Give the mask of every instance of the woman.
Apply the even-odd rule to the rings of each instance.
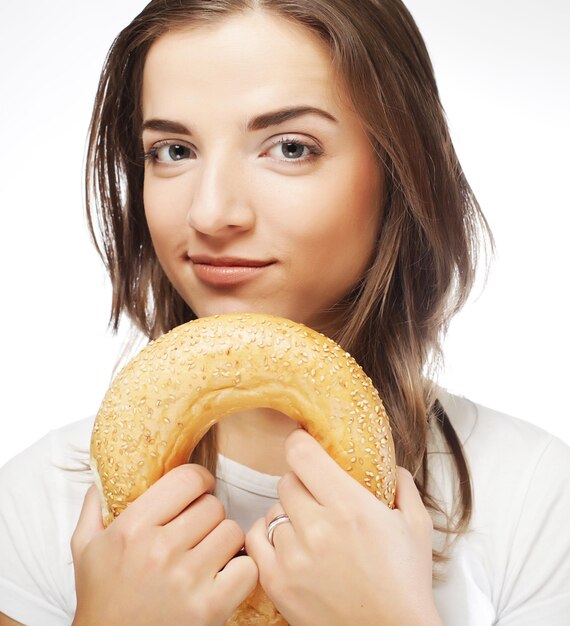
[[[169,472],[104,532],[96,496],[85,466],[91,421],[66,427],[4,468],[1,493],[5,563],[0,571],[0,623],[223,624],[259,580],[290,624],[498,624],[565,623],[569,599],[568,537],[555,553],[570,496],[565,486],[570,460],[567,446],[539,429],[443,393],[426,376],[439,359],[439,342],[451,317],[464,303],[473,280],[478,236],[488,235],[486,224],[458,163],[447,130],[427,52],[411,18],[400,1],[247,2],[211,0],[207,2],[154,1],[117,37],[103,73],[92,123],[88,173],[92,229],[114,285],[114,323],[125,312],[150,339],[191,318],[233,311],[258,311],[284,316],[326,332],[354,355],[374,381],[391,417],[399,468],[396,510],[390,512],[338,469],[314,441],[285,416],[262,408],[226,418],[202,442],[188,465]],[[30,466],[46,483],[14,499],[14,477]],[[285,511],[291,520],[267,537],[268,522]],[[247,556],[233,557],[245,543]]]

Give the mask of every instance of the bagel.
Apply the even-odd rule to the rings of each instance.
[[[207,431],[225,415],[257,407],[272,408],[291,417],[313,436],[336,462],[379,499],[393,509],[395,494],[395,452],[389,422],[381,400],[371,381],[353,358],[332,340],[304,325],[269,315],[239,313],[200,318],[177,327],[149,344],[121,370],[107,391],[96,417],[91,438],[91,466],[102,504],[103,521],[106,526],[151,485],[172,468],[187,462],[194,448]],[[285,624],[259,586],[232,617],[231,624]]]

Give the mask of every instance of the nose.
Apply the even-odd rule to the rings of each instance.
[[[249,195],[250,186],[242,170],[234,159],[213,156],[203,162],[203,167],[194,180],[187,217],[190,227],[203,234],[211,236],[222,236],[251,229],[255,223],[255,215]]]

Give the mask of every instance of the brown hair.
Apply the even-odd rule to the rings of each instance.
[[[452,316],[463,306],[473,284],[480,240],[492,244],[492,236],[454,151],[427,50],[413,18],[400,0],[224,0],[154,0],[116,37],[103,69],[91,124],[87,164],[87,206],[91,233],[110,274],[113,290],[111,321],[115,329],[123,312],[151,339],[196,316],[167,280],[156,258],[144,216],[143,199],[144,160],[140,137],[142,73],[147,52],[157,38],[169,31],[211,21],[242,10],[263,9],[306,27],[330,47],[334,66],[366,128],[387,182],[376,253],[360,283],[334,307],[342,323],[334,338],[358,360],[379,390],[391,419],[399,464],[411,470],[427,509],[444,514],[445,524],[434,527],[448,535],[466,533],[472,513],[471,479],[462,446],[436,394],[431,378],[441,359],[441,341]],[[459,481],[458,506],[450,516],[429,493],[427,439],[430,424],[441,432],[453,458]],[[192,457],[214,470],[216,459],[215,431],[211,430]],[[447,561],[445,551],[433,551],[434,562]]]

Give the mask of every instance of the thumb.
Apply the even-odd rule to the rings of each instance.
[[[398,466],[396,468],[396,486],[395,508],[401,511],[405,518],[416,526],[429,527],[433,528],[433,522],[422,500],[421,494],[415,484],[412,474],[405,468]]]
[[[79,557],[87,545],[96,534],[104,529],[101,506],[97,489],[95,485],[91,485],[87,491],[84,500],[77,525],[71,539],[71,548],[74,562]]]

